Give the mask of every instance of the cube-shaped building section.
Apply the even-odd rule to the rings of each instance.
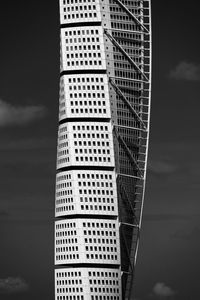
[[[121,275],[119,269],[107,268],[106,267],[102,268],[98,267],[94,268],[88,267],[74,268],[68,267],[70,268],[55,269],[55,291],[56,299],[63,299],[67,300],[74,299],[80,300],[89,299],[93,300],[98,299],[121,300]]]
[[[106,216],[113,216],[115,219],[118,215],[118,202],[117,197],[116,176],[115,172],[111,171],[91,170],[73,170],[71,171],[64,171],[57,174],[56,179],[56,191],[55,214],[56,217],[65,217],[67,213],[67,215],[95,215],[97,216],[102,214]]]
[[[83,263],[105,264],[116,265],[120,265],[119,231],[119,225],[117,220],[89,219],[73,219],[68,220],[56,221],[55,226],[55,264],[57,265]]]
[[[113,147],[112,128],[110,122],[88,122],[70,122],[59,125],[58,136],[57,163],[57,169],[73,166],[94,167],[94,166],[101,167],[101,166],[106,167],[114,168],[114,152]]]
[[[92,119],[96,118],[103,119],[107,119],[111,118],[109,94],[108,83],[108,79],[106,74],[73,74],[73,76],[71,75],[64,76],[60,78],[60,89],[59,112],[59,120],[70,118],[79,118]]]
[[[151,0],[60,0],[60,73],[59,116],[57,150],[57,166],[55,200],[55,300],[129,300],[133,298],[133,277],[138,247],[145,188],[149,133],[151,86]]]

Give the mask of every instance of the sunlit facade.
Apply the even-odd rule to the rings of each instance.
[[[144,197],[148,148],[149,132],[151,81],[151,13],[150,0],[60,0],[60,85],[56,188],[55,215],[55,300],[119,300],[130,299],[133,283],[135,263],[137,254]]]

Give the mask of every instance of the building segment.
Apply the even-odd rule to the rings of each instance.
[[[133,282],[135,265],[138,248],[144,198],[148,149],[151,87],[151,11],[150,0],[60,0],[60,83],[59,116],[55,212],[55,300],[119,300],[130,299]]]

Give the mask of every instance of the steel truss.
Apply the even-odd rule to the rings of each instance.
[[[109,76],[109,83],[111,88],[115,93],[117,99],[122,101],[128,111],[131,116],[132,114],[135,126],[120,124],[117,118],[113,123],[113,134],[118,147],[132,167],[133,173],[122,171],[119,159],[119,153],[116,164],[117,181],[119,205],[120,209],[119,214],[121,245],[121,270],[123,290],[123,300],[130,300],[134,276],[139,242],[143,207],[146,176],[146,171],[148,150],[149,132],[150,110],[151,84],[151,13],[150,0],[143,0],[141,9],[143,13],[141,19],[134,15],[130,8],[125,5],[122,0],[113,0],[128,17],[135,27],[134,31],[113,28],[105,29],[104,34],[110,41],[115,48],[119,51],[126,61],[130,64],[135,75],[134,79],[114,77]],[[139,48],[142,54],[142,61],[134,61],[134,56],[127,53],[126,49],[120,41],[120,36],[115,37],[115,33],[120,31],[132,34],[138,34],[141,38],[137,40],[140,42]],[[139,95],[134,95],[130,102],[127,96],[126,86],[122,87],[118,83],[119,80],[133,82],[133,91],[134,89],[134,82],[140,84],[140,88],[135,89]],[[135,142],[129,143],[127,137],[124,132],[128,132],[128,135],[134,137]],[[121,37],[121,40],[126,40],[126,37]]]
[[[117,41],[108,31],[108,30],[105,29],[104,32],[106,35],[111,41],[118,49],[126,58],[129,62],[138,72],[139,73],[141,74],[144,79],[148,82],[148,78],[147,77],[144,73],[134,61],[127,53],[123,48]]]

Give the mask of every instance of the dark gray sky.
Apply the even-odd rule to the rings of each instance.
[[[11,0],[0,3],[0,34],[1,38],[0,57],[0,167],[0,299],[19,300],[54,300],[53,279],[53,237],[54,191],[56,156],[59,72],[59,26],[58,1]],[[200,24],[198,0],[153,1],[152,9],[153,19],[153,68],[152,109],[149,163],[143,225],[136,272],[134,299],[144,300],[153,299],[194,300],[200,297],[199,279],[200,228],[200,158],[199,123],[200,101],[200,49],[199,32]]]

